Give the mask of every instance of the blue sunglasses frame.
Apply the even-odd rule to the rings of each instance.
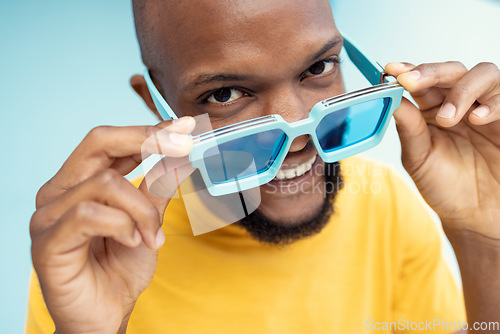
[[[373,86],[368,88],[347,93],[323,100],[314,105],[307,118],[291,123],[285,121],[281,115],[269,115],[237,123],[198,135],[193,137],[194,145],[190,155],[190,160],[193,167],[199,169],[208,191],[212,196],[219,196],[242,191],[262,185],[269,182],[275,178],[285,158],[294,139],[303,135],[310,135],[319,155],[326,162],[335,162],[367,150],[377,145],[382,140],[394,111],[399,107],[404,90],[402,86],[396,82],[389,83],[385,73],[380,65],[372,62],[344,36],[344,49],[353,63]],[[217,146],[233,140],[270,130],[281,130],[287,135],[286,139],[273,161],[265,171],[254,173],[235,180],[230,180],[223,183],[213,183],[210,177],[204,159],[205,152]],[[384,110],[376,112],[384,112],[373,134],[365,139],[329,152],[324,151],[319,142],[316,132],[318,125],[326,116],[354,105],[369,101],[388,98]],[[164,120],[178,118],[171,110],[152,81],[148,70],[146,69],[144,75],[155,106]]]

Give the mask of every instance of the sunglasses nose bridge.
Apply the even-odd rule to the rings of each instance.
[[[293,152],[302,150],[307,144],[311,139],[313,135],[314,128],[313,119],[307,118],[302,120],[291,123],[289,123],[289,128],[287,134],[290,144],[289,151]],[[308,138],[300,138],[306,136]]]
[[[288,135],[290,141],[292,141],[298,137],[305,135],[308,135],[313,136],[315,128],[315,122],[313,122],[313,119],[307,118],[302,120],[291,123],[289,123],[289,131],[287,131],[287,135]]]

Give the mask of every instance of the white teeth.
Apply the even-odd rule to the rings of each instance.
[[[316,155],[313,157],[308,161],[291,169],[282,170],[280,169],[277,174],[275,178],[277,180],[293,179],[294,178],[302,175],[309,171],[312,167],[312,166],[316,159]]]

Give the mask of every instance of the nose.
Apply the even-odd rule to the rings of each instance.
[[[287,122],[292,123],[307,118],[308,115],[312,107],[305,97],[300,94],[296,88],[292,86],[286,86],[280,87],[271,92],[267,110],[267,114],[280,114]],[[309,135],[303,135],[294,139],[290,147],[290,152],[295,152],[304,149],[310,139]]]
[[[303,135],[294,139],[290,147],[289,151],[291,152],[295,152],[300,151],[305,148],[310,139],[310,136],[308,135]]]

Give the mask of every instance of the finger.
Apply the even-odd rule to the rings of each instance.
[[[127,175],[140,165],[142,161],[141,155],[134,155],[132,156],[119,159],[118,159],[109,167],[117,171],[122,175]]]
[[[70,175],[78,179],[71,183],[76,184],[94,174],[100,170],[107,168],[119,158],[128,157],[141,154],[144,142],[150,137],[155,135],[158,131],[165,129],[169,136],[166,135],[162,137],[161,147],[165,155],[176,156],[188,155],[192,140],[187,134],[194,128],[194,120],[191,116],[171,122],[167,125],[163,122],[156,126],[116,127],[98,127],[93,129],[71,155],[63,166],[58,174],[56,174],[55,179],[68,179]],[[157,147],[153,147],[149,150],[153,153]],[[184,134],[180,133],[184,130]]]
[[[410,71],[416,67],[414,64],[406,62],[390,62],[392,63],[388,63],[385,67],[385,72],[390,75],[395,77],[399,76],[399,75]]]
[[[420,90],[415,91],[411,91],[412,88],[411,85],[413,83],[412,79],[409,86],[408,81],[406,74],[417,68],[414,65],[409,63],[388,63],[385,68],[387,73],[396,77],[406,90],[409,91],[412,97],[421,110],[427,110],[435,107],[441,104],[445,97],[445,95],[440,87],[430,87],[424,88]],[[410,75],[415,78],[420,77],[419,73],[416,72]]]
[[[498,87],[500,84],[500,71],[497,66],[491,63],[482,63],[477,65],[467,73],[452,87],[444,101],[443,105],[438,113],[436,120],[441,126],[450,127],[457,124],[471,108],[476,101],[481,103],[493,97],[498,91]]]
[[[182,122],[175,120],[171,124],[164,128],[160,129],[153,135],[148,138],[145,142],[150,138],[155,138],[155,144],[145,157],[155,153],[174,156],[176,152],[172,152],[168,144],[171,140],[170,133],[188,134],[192,132],[196,125],[194,118],[190,117],[181,117]],[[133,155],[119,159],[116,159],[113,163],[110,168],[115,169],[123,175],[126,175],[136,168],[142,161],[141,155],[145,154],[144,150],[148,150],[146,149],[143,142],[141,149],[141,154]],[[188,139],[188,145],[191,145],[191,141]],[[180,137],[184,139],[184,136]]]
[[[428,126],[425,120],[422,116],[419,109],[415,107],[412,103],[403,97],[400,107],[395,111],[394,116],[396,123],[398,133],[402,147],[402,160],[405,167],[409,173],[413,173],[423,165],[431,149],[431,138]]]
[[[177,190],[180,186],[192,173],[195,170],[187,157],[181,158],[172,158],[166,157],[158,162],[145,176],[139,187],[139,189],[151,203],[155,205],[162,218],[169,201],[173,198]]]
[[[130,156],[139,163],[144,142],[162,128],[169,128],[172,136],[162,136],[161,148],[165,155],[178,156],[187,155],[192,147],[192,140],[187,134],[194,129],[194,119],[190,117],[182,118],[173,122],[169,121],[160,123],[156,126],[116,127],[97,127],[92,130],[70,156],[55,176],[40,189],[36,201],[37,208],[52,200],[68,189],[87,179],[98,172],[111,166],[118,167],[122,172],[134,167],[130,160]],[[121,165],[121,159],[129,160]],[[158,148],[151,148],[152,153]]]
[[[445,88],[451,88],[467,73],[467,69],[461,62],[446,62],[442,63],[435,63],[421,64],[409,71],[399,75],[398,80],[405,88],[405,89],[411,93],[421,91],[432,87]]]
[[[156,240],[156,236],[161,225],[160,216],[154,205],[139,191],[129,182],[114,170],[108,169],[87,180],[69,190],[49,204],[36,211],[34,215],[37,219],[33,219],[30,227],[32,234],[36,235],[50,226],[62,216],[70,208],[81,202],[91,201],[100,203],[121,210],[129,215],[133,220],[137,226],[142,238],[147,246],[152,249],[157,249]]]
[[[472,124],[479,125],[489,124],[489,123],[500,120],[500,94],[497,94],[484,102],[478,107],[473,110],[469,115],[469,120]]]
[[[415,102],[422,111],[431,109],[441,105],[444,100],[446,95],[441,88],[435,87],[424,89],[420,91],[416,91],[412,93],[410,93]]]
[[[54,255],[66,254],[73,251],[82,249],[82,260],[86,259],[90,242],[93,237],[109,237],[122,244],[128,247],[135,247],[139,245],[141,241],[140,235],[135,226],[133,219],[124,212],[120,210],[106,206],[100,203],[89,201],[80,202],[71,208],[62,216],[58,220],[55,224],[38,235],[33,237],[32,250],[33,262],[37,270],[49,266],[58,266],[57,259],[61,259],[60,257],[54,258]]]

